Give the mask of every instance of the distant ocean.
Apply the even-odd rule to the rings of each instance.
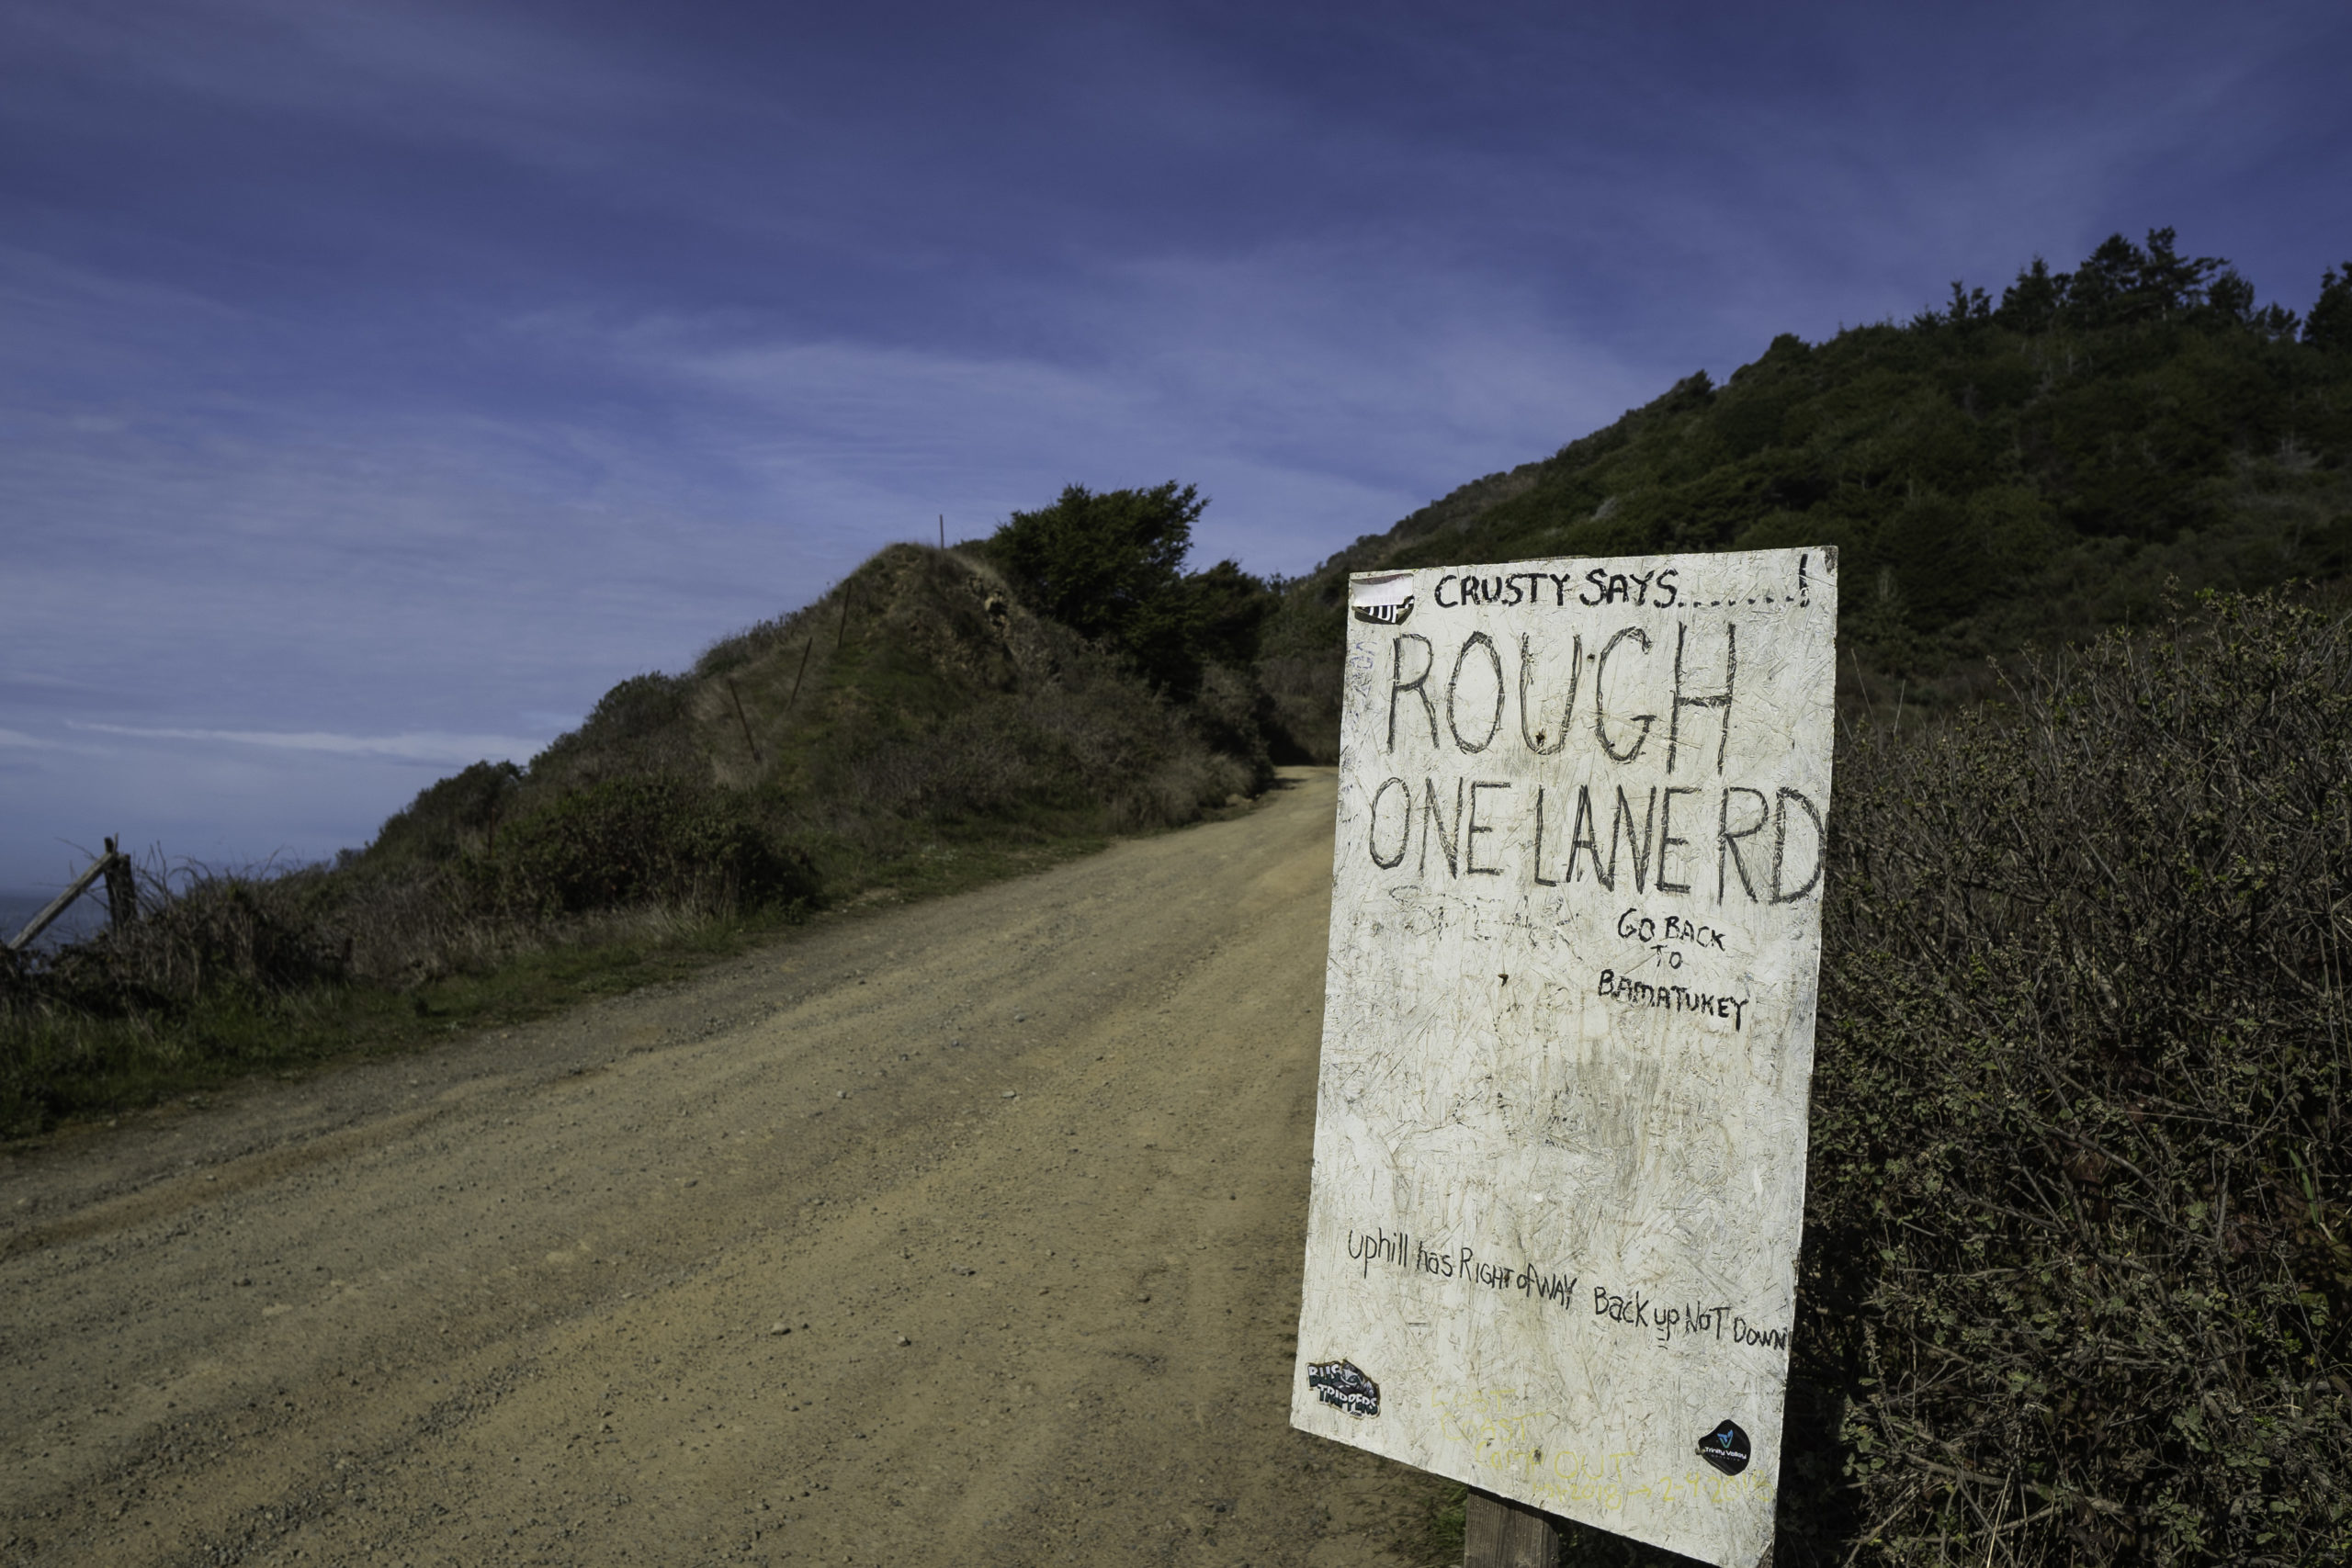
[[[102,886],[86,892],[37,939],[33,946],[36,950],[51,950],[106,928],[109,915]],[[0,943],[13,942],[17,934],[63,889],[42,890],[0,890]]]

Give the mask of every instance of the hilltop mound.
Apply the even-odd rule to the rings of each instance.
[[[1132,653],[1034,612],[978,545],[945,550],[900,544],[882,550],[813,605],[717,641],[684,672],[625,679],[526,767],[482,761],[425,788],[367,847],[325,864],[255,874],[153,865],[140,871],[141,919],[51,954],[0,954],[0,1130],[31,1132],[80,1111],[141,1102],[193,1083],[361,1043],[438,1037],[459,1021],[523,1018],[578,995],[643,981],[821,906],[966,887],[1098,847],[1106,836],[1185,823],[1261,790],[1272,776],[1250,677],[1213,657],[1188,663],[1182,700],[1151,681]],[[1225,567],[1175,581],[1212,631],[1230,590],[1264,591]]]
[[[378,870],[425,863],[458,863],[508,904],[534,894],[508,874],[552,831],[611,801],[629,800],[681,834],[734,822],[810,858],[809,884],[869,881],[892,862],[938,852],[961,833],[1105,833],[1174,825],[1263,785],[1267,764],[1248,721],[1249,693],[1228,671],[1214,670],[1190,708],[1166,703],[1110,652],[1023,606],[1000,573],[975,552],[904,544],[888,547],[810,606],[716,642],[683,674],[644,673],[612,687],[578,729],[561,736],[525,769],[482,762],[433,786],[388,823],[360,862]],[[639,893],[686,894],[684,885],[637,888]]]

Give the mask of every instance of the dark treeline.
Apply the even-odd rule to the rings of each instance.
[[[1818,544],[1840,548],[1847,701],[1949,703],[1984,692],[1986,656],[2075,642],[2154,617],[2166,583],[2238,591],[2342,575],[2352,559],[2352,264],[2326,272],[2307,313],[2264,302],[2224,260],[2182,255],[2165,228],[2139,244],[2114,235],[2070,273],[2033,260],[2000,294],[1955,283],[1949,302],[1904,322],[1855,327],[1815,345],[1786,334],[1718,387],[1702,372],[1549,458],[1481,479],[1340,552],[1288,589],[1267,627],[1261,667],[1289,744],[1326,761],[1336,756],[1337,670],[1348,570]]]

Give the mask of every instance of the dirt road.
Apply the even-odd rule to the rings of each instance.
[[[11,1562],[251,1562],[1400,1563],[1415,1546],[1424,1487],[1393,1466],[1289,1431],[1286,1410],[1303,1239],[1329,881],[1331,775],[1301,772],[1254,812],[945,901],[826,924],[670,990],[640,994],[432,1053],[216,1097],[213,1103],[10,1153],[0,1169],[0,1559]]]

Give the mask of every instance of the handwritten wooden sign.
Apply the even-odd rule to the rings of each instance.
[[[1532,1506],[1723,1565],[1754,1563],[1770,1543],[1802,1212],[1832,741],[1837,570],[1835,551],[1817,549],[1611,559],[1562,559],[1356,576],[1351,582],[1332,916],[1294,1424]]]

